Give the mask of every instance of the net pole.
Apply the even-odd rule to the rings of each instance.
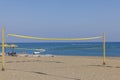
[[[5,65],[4,59],[4,54],[5,56],[4,52],[5,53],[4,49],[5,51],[4,46],[4,27],[2,27],[2,69],[0,70],[5,71],[5,70],[4,63]]]
[[[103,33],[103,65],[107,64],[106,63],[106,33]]]

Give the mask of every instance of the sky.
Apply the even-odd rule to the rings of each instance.
[[[25,35],[40,37],[50,37],[62,38],[60,37],[72,38],[79,37],[79,38],[83,37],[87,37],[103,35],[104,31],[106,33],[107,41],[118,42],[120,41],[120,0],[0,0],[0,27],[1,29],[3,25],[5,28],[5,36],[6,42],[33,42],[37,40],[26,39],[22,39],[13,37],[9,37],[6,35],[11,33]],[[38,41],[37,42],[41,42],[39,41]]]

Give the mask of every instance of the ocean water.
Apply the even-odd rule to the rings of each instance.
[[[41,54],[44,55],[50,54],[53,55],[61,55],[68,56],[66,55],[73,56],[102,56],[103,54],[103,44],[100,42],[43,42],[39,43],[13,43],[19,46],[13,50],[19,54],[23,53],[24,52],[28,54],[33,54],[33,52],[40,51]],[[120,57],[120,42],[107,42],[106,45],[106,55],[109,56]],[[8,52],[12,52],[12,49],[10,48],[5,48],[5,52],[7,53]],[[38,49],[40,50],[35,50]],[[8,44],[10,44],[9,42]],[[1,48],[0,50],[1,52]]]

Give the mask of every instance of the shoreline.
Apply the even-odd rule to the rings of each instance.
[[[59,57],[61,57],[59,56],[64,57],[64,56],[67,57],[104,57],[102,56],[91,56],[85,55],[87,56],[81,55],[58,55],[46,54],[33,55],[33,54],[16,54],[19,56],[23,55],[23,57],[26,55],[29,57],[30,56],[34,56],[32,57],[37,56],[35,57],[39,56],[38,57],[46,56],[51,57],[56,57],[54,56]],[[106,58],[120,58],[120,56],[106,56]]]

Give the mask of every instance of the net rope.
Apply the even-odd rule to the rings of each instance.
[[[98,36],[86,38],[46,38],[38,37],[28,36],[22,35],[12,34],[8,34],[8,36],[12,36],[20,38],[26,38],[30,39],[43,40],[69,40],[67,41],[72,40],[92,40],[102,38],[104,36]]]

